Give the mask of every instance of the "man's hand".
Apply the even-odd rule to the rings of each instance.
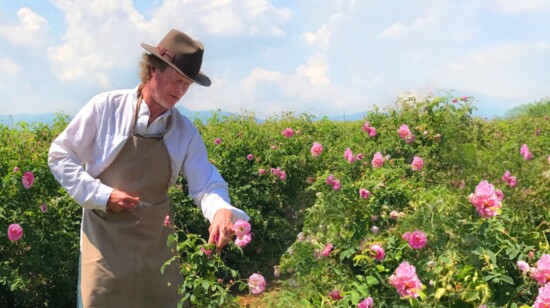
[[[216,252],[219,253],[222,249],[225,246],[231,241],[234,234],[233,227],[233,215],[231,211],[227,209],[220,209],[216,211],[216,212],[209,228],[209,238],[208,243],[216,244]]]
[[[107,205],[107,210],[113,211],[118,213],[124,210],[128,210],[130,211],[135,209],[135,207],[139,206],[140,202],[140,198],[132,196],[120,190],[114,189],[111,194],[108,200]]]

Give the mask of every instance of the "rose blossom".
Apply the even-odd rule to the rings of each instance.
[[[377,131],[375,127],[370,126],[370,124],[367,120],[362,127],[363,132],[367,132],[368,135],[372,138],[373,138],[377,136]]]
[[[550,255],[546,254],[545,254],[537,261],[537,265],[531,275],[540,285],[544,285],[548,282],[550,281]]]
[[[404,125],[401,125],[398,131],[399,135],[405,142],[409,144],[413,142],[415,139],[414,135],[411,132],[408,126],[409,125],[402,124]]]
[[[524,274],[527,274],[525,273],[529,272],[530,268],[527,262],[520,260],[516,262],[516,264],[519,270]]]
[[[222,143],[222,139],[220,138],[216,138],[214,142],[216,145],[220,145]]]
[[[411,167],[413,171],[418,171],[422,170],[424,162],[422,158],[417,156],[414,156],[413,160],[411,164]]]
[[[373,225],[370,229],[370,230],[373,234],[377,234],[379,232],[379,228],[377,226]]]
[[[372,308],[374,303],[373,304],[373,299],[371,297],[367,297],[369,298],[366,298],[358,304],[357,308]]]
[[[23,235],[23,229],[19,224],[15,223],[14,224],[10,224],[8,228],[8,232],[7,234],[10,241],[14,242],[20,240]]]
[[[475,206],[477,213],[483,218],[490,218],[496,216],[502,206],[501,202],[503,198],[502,191],[494,189],[494,186],[487,181],[483,180],[476,186],[475,193],[470,194],[469,199],[470,203]]]
[[[235,241],[235,244],[240,247],[244,247],[245,246],[251,242],[252,237],[251,233],[247,233],[240,237],[237,237]]]
[[[212,251],[211,249],[206,250],[204,247],[201,247],[200,250],[201,251],[208,257],[212,256],[211,255]]]
[[[20,170],[19,167],[15,166],[13,170],[14,173],[16,173]]]
[[[266,170],[262,168],[261,167],[258,171],[258,172],[260,175],[264,175],[266,172]]]
[[[41,204],[40,209],[42,213],[46,213],[48,210],[48,208],[46,204]]]
[[[286,180],[286,172],[280,169],[282,168],[278,167],[275,169],[276,168],[271,168],[271,172],[272,174],[277,176],[281,180]]]
[[[516,177],[511,175],[510,171],[507,170],[504,174],[503,173],[502,179],[505,183],[511,187],[515,187],[517,183]]]
[[[381,153],[380,152],[376,152],[374,155],[371,163],[372,163],[373,168],[378,168],[382,166],[385,160]]]
[[[370,246],[370,253],[371,257],[372,257],[378,261],[382,261],[383,260],[385,256],[385,252],[382,246],[378,244],[375,244]]]
[[[330,253],[333,247],[333,244],[331,243],[327,243],[324,248],[321,254],[325,257],[329,256]]]
[[[524,160],[531,160],[533,156],[532,157],[532,153],[529,150],[527,145],[525,144],[521,145],[520,154],[523,156]]]
[[[171,216],[167,215],[166,214],[164,222],[164,226],[170,226],[170,217]]]
[[[247,156],[247,160],[251,161],[252,160],[254,159],[254,155],[252,154],[248,154]]]
[[[26,171],[23,175],[22,179],[22,183],[26,190],[27,189],[28,189],[33,185],[35,178],[32,172],[33,171]]]
[[[398,293],[400,297],[412,298],[416,298],[419,296],[423,286],[421,282],[417,276],[415,267],[411,265],[406,261],[401,263],[395,271],[389,278],[389,283],[396,288]]]
[[[414,249],[422,249],[427,243],[427,239],[426,235],[423,231],[417,230],[416,230],[411,233],[410,232],[406,232],[403,236],[404,239],[408,241],[410,247]]]
[[[312,156],[317,157],[321,155],[323,151],[323,147],[321,143],[317,142],[313,142],[313,144],[310,151]]]
[[[330,291],[328,294],[331,299],[336,300],[340,300],[344,297],[341,294],[340,290],[335,290],[337,289]]]
[[[350,148],[346,148],[345,152],[344,153],[344,158],[349,162],[347,163],[351,163],[355,162],[355,157],[354,157],[352,152]]]
[[[546,308],[550,307],[550,284],[546,284],[545,286],[538,289],[538,295],[534,303],[533,308]]]
[[[260,274],[258,273],[253,273],[248,279],[248,285],[250,289],[253,294],[259,294],[263,292],[265,290],[266,284],[265,278]]]
[[[361,188],[359,190],[359,194],[361,198],[366,199],[368,199],[369,198],[371,193],[367,189]]]
[[[286,137],[287,138],[289,138],[293,136],[294,134],[294,130],[293,132],[292,128],[287,128],[282,131],[282,135]]]
[[[246,234],[250,233],[251,229],[251,225],[246,221],[242,219],[238,219],[233,225],[233,230],[238,238]]]

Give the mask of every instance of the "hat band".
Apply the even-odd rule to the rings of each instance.
[[[176,58],[176,54],[173,52],[165,48],[160,45],[157,46],[159,53],[163,58],[167,59],[170,63],[174,64],[175,58]]]

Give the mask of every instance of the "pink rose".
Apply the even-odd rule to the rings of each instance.
[[[261,167],[258,171],[258,172],[260,175],[264,175],[266,172],[266,170],[262,168]]]
[[[414,156],[413,160],[411,164],[411,167],[413,171],[418,171],[422,170],[424,162],[422,158],[417,156]]]
[[[407,232],[403,237],[408,241],[410,247],[414,249],[422,249],[427,243],[427,239],[426,235],[423,231],[417,230],[416,230],[411,233]]]
[[[333,244],[331,243],[327,243],[324,248],[321,254],[325,257],[329,256],[330,253],[333,248]]]
[[[312,156],[316,157],[321,155],[323,151],[323,147],[321,143],[318,142],[314,142],[312,147],[310,151]]]
[[[550,281],[550,255],[546,254],[545,254],[538,260],[536,268],[534,270],[531,275],[540,285],[543,285],[548,284],[546,283]]]
[[[383,260],[385,256],[385,252],[381,245],[375,244],[371,246],[370,245],[370,249],[371,253],[370,252],[371,257],[372,257],[378,261],[382,261]]]
[[[240,247],[244,247],[251,242],[252,237],[251,233],[248,233],[241,236],[242,237],[237,237],[235,241],[235,244]]]
[[[483,218],[490,218],[496,216],[499,212],[502,205],[503,193],[499,190],[495,190],[493,185],[488,182],[487,180],[482,181],[476,186],[475,193],[469,195],[469,199],[470,203],[475,207],[479,215]]]
[[[22,179],[22,183],[25,188],[25,189],[29,189],[33,184],[35,179],[33,174],[31,171],[27,171],[23,174]]]
[[[527,145],[525,144],[521,145],[520,154],[523,156],[524,160],[531,160],[533,157],[532,153],[529,150]]]
[[[371,297],[367,297],[369,298],[366,298],[358,304],[357,308],[373,308],[373,299]]]
[[[286,137],[287,138],[289,138],[293,136],[294,135],[294,131],[290,128],[286,128],[286,129],[282,131],[282,135]]]
[[[349,162],[347,163],[351,163],[355,162],[355,157],[354,157],[352,152],[350,148],[346,148],[345,152],[344,153],[344,158]]]
[[[248,279],[248,285],[250,289],[252,294],[259,294],[263,292],[265,290],[266,284],[265,278],[260,274],[258,273],[253,273]]]
[[[202,252],[208,257],[210,257],[212,252],[212,250],[210,249],[207,250],[203,247],[201,247],[200,250]]]
[[[343,297],[340,290],[333,290],[328,293],[328,294],[331,299],[335,300],[339,300],[343,299]]]
[[[399,136],[407,143],[409,144],[413,142],[415,139],[414,135],[411,132],[408,126],[409,125],[402,124],[398,130],[398,132]]]
[[[238,219],[233,225],[233,230],[238,238],[239,237],[240,237],[251,232],[251,224],[246,221],[242,219]]]
[[[20,240],[23,235],[23,229],[19,224],[15,223],[14,224],[10,224],[8,228],[8,232],[7,234],[10,241],[14,242]]]
[[[252,154],[248,154],[247,156],[247,160],[251,161],[252,160],[254,159],[254,155]]]
[[[379,231],[379,227],[378,227],[374,225],[370,228],[370,230],[373,234],[377,234]]]
[[[42,213],[46,213],[48,209],[47,205],[45,204],[41,204],[40,209]]]
[[[170,226],[171,220],[170,222],[170,217],[171,216],[167,215],[166,214],[164,222],[164,226]]]
[[[527,274],[525,273],[529,272],[530,268],[527,262],[519,260],[519,261],[516,262],[516,264],[519,270],[524,274]]]
[[[359,193],[360,197],[364,199],[368,199],[370,197],[371,193],[367,189],[361,188],[360,187]]]
[[[362,130],[364,131],[362,132],[368,132],[366,133],[370,136],[369,137],[373,138],[377,136],[377,131],[375,127],[370,126],[370,123],[367,121],[366,121],[363,126]]]
[[[423,286],[421,282],[417,276],[415,267],[411,265],[405,261],[400,264],[393,274],[389,277],[389,281],[391,285],[395,287],[400,297],[409,298],[416,298],[419,296]]]
[[[378,168],[382,166],[385,161],[385,160],[381,153],[380,152],[376,152],[374,155],[371,163],[372,163],[373,168]]]
[[[534,303],[533,307],[536,308],[546,308],[550,307],[550,284],[546,284],[546,285],[538,289],[538,295]]]
[[[220,138],[216,138],[214,142],[216,145],[220,145],[222,143],[222,139]]]

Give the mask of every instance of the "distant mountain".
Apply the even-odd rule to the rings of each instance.
[[[474,105],[476,109],[473,113],[474,116],[484,117],[491,119],[497,117],[504,117],[507,111],[522,104],[529,103],[516,100],[498,98],[469,91],[452,90],[448,92],[458,96],[469,96],[475,98]],[[39,114],[26,114],[0,115],[0,124],[9,126],[13,126],[20,122],[52,124],[57,115],[56,113],[43,113]],[[221,118],[230,116],[236,114],[219,110],[209,110],[193,111],[178,105],[177,109],[184,115],[193,120],[198,119],[205,122],[215,114]],[[337,115],[318,116],[313,119],[319,120],[326,118],[332,121],[356,121],[364,119],[368,111],[354,113]],[[261,124],[265,119],[257,119]]]
[[[12,127],[16,125],[20,122],[25,122],[29,124],[36,123],[52,124],[57,116],[57,113],[42,113],[38,114],[25,114],[3,115],[0,114],[0,124]]]

